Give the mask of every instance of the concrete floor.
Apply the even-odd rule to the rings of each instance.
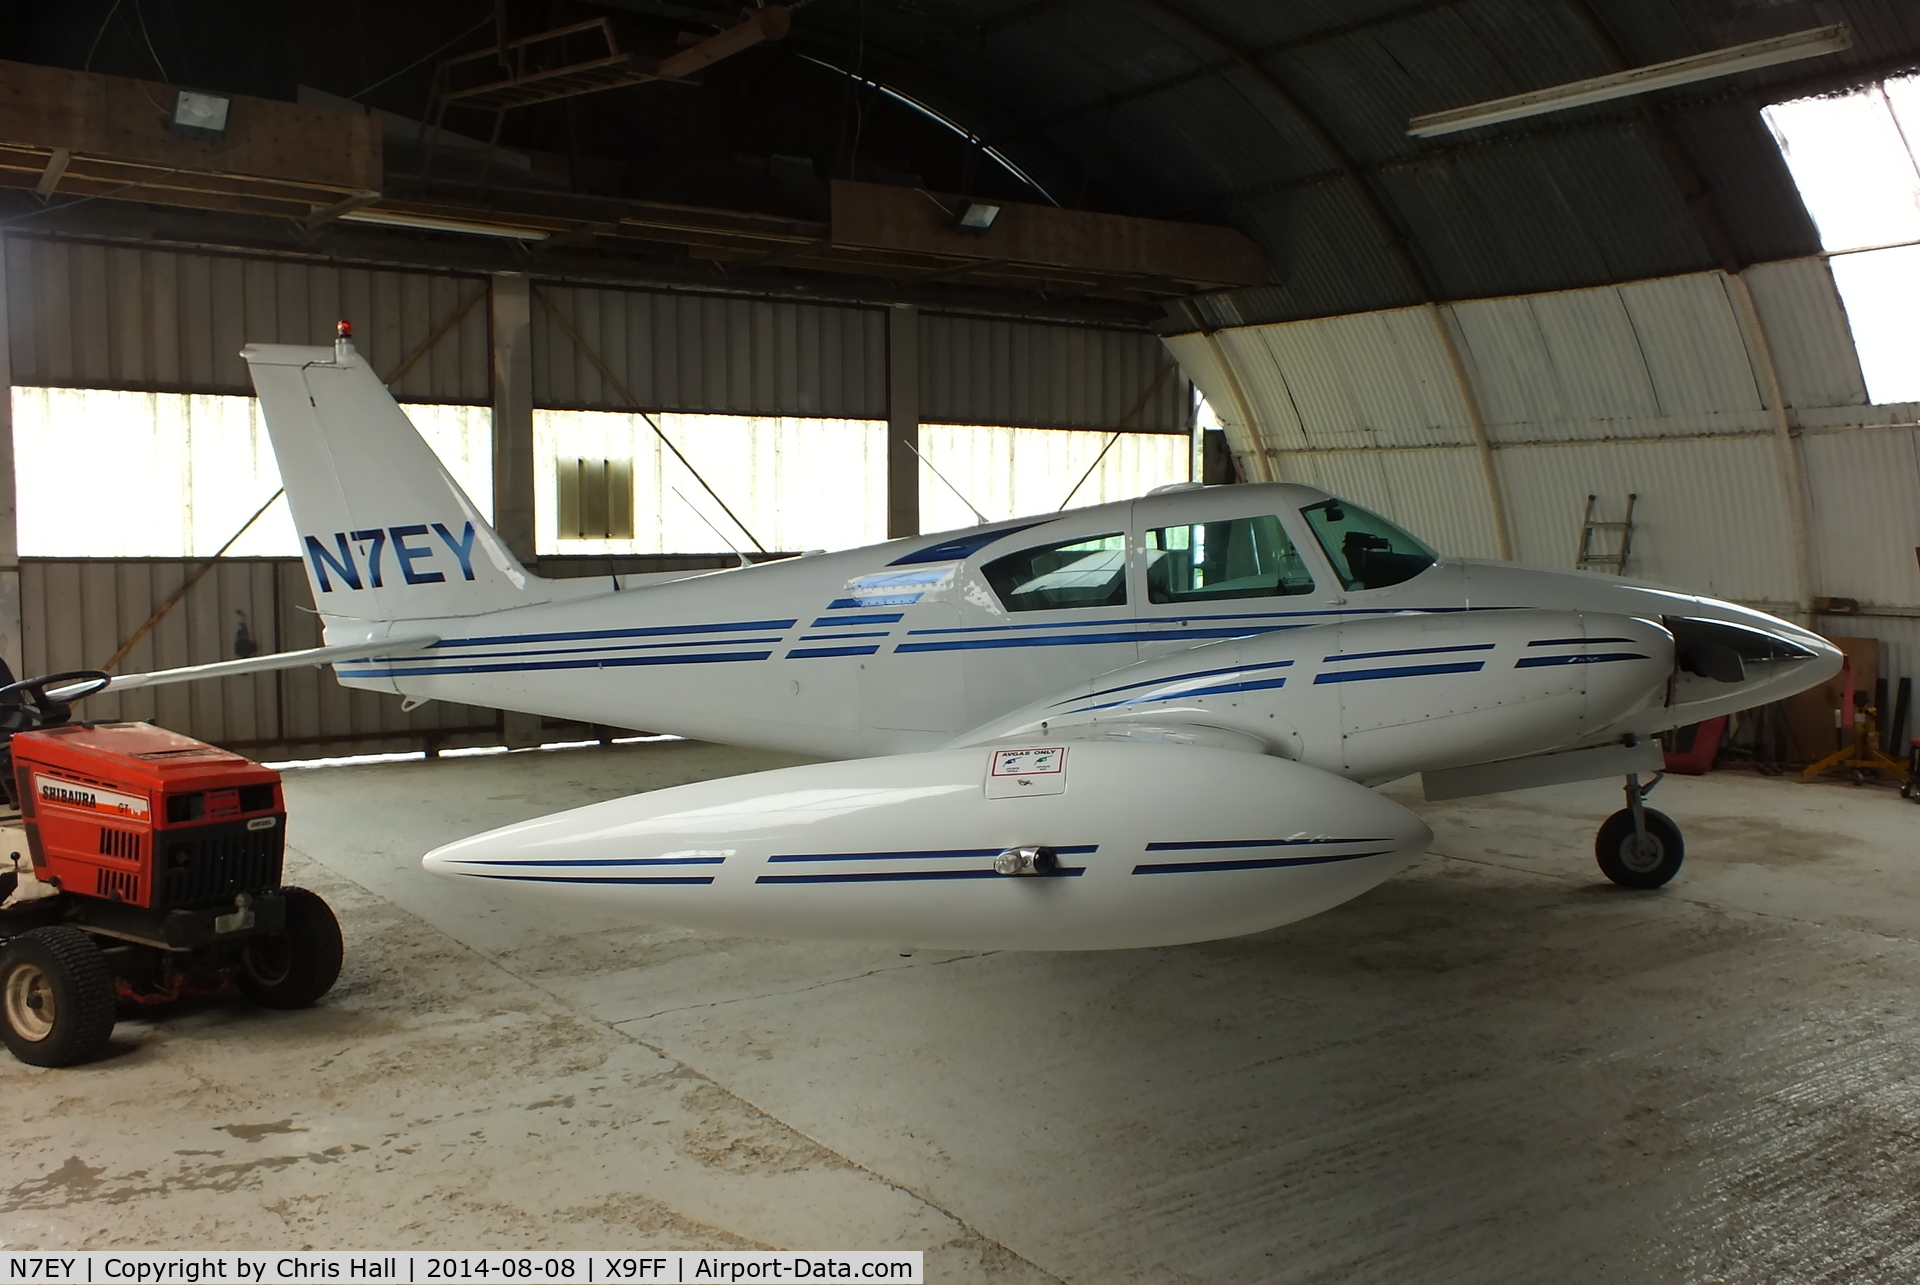
[[[1429,806],[1436,855],[1353,904],[1263,936],[1189,947],[1108,954],[965,956],[730,939],[511,909],[422,874],[415,858],[444,839],[556,808],[780,761],[705,745],[663,744],[289,772],[293,877],[331,899],[348,932],[348,967],[330,999],[303,1014],[256,1013],[236,999],[204,1001],[164,1022],[123,1022],[106,1062],[56,1073],[15,1067],[0,1245],[26,1247],[680,1247],[927,1248],[929,1281],[1913,1282],[1920,1271],[1920,809],[1888,792],[1728,775],[1667,781],[1654,800],[1687,828],[1689,865],[1670,889],[1637,895],[1604,884],[1589,857],[1592,828],[1619,800],[1605,783]]]

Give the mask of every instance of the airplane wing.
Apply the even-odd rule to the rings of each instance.
[[[163,685],[207,679],[226,678],[376,656],[382,656],[419,650],[439,641],[438,635],[418,635],[307,649],[130,675],[116,675],[103,691],[121,692]],[[88,689],[88,681],[49,690],[47,695],[56,700],[65,700]]]

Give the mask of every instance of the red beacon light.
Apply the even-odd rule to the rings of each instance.
[[[335,343],[336,363],[345,363],[354,350],[352,339],[352,326],[349,320],[342,319],[337,322],[336,331],[337,338]]]
[[[346,319],[342,319],[337,322],[336,331],[338,339],[348,340],[352,339],[352,323]]]

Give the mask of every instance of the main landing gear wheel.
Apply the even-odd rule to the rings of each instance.
[[[1630,888],[1649,889],[1663,886],[1678,873],[1684,858],[1684,844],[1679,827],[1665,814],[1650,808],[1641,808],[1645,833],[1637,833],[1632,809],[1627,808],[1610,815],[1598,830],[1595,842],[1595,855],[1601,870],[1614,883]]]
[[[297,1009],[312,1005],[334,985],[343,963],[343,944],[338,922],[323,898],[299,887],[285,887],[285,932],[253,941],[240,950],[234,979],[244,994],[259,1006],[275,1009]]]
[[[63,1067],[90,1060],[105,1050],[116,1019],[115,986],[105,958],[88,934],[67,925],[36,928],[12,940],[0,955],[0,1038],[20,1061],[42,1067]]]

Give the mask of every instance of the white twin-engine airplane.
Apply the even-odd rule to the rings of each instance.
[[[1640,802],[1662,760],[1655,733],[1784,697],[1836,673],[1840,655],[1816,634],[1731,603],[1590,574],[1443,558],[1384,518],[1313,488],[1286,484],[1164,488],[1143,498],[725,571],[550,580],[522,568],[346,339],[331,347],[252,345],[245,350],[284,480],[328,642],[322,649],[114,679],[114,689],[330,661],[344,685],[807,754],[831,761],[663,789],[534,819],[449,844],[423,857],[431,873],[660,922],[735,933],[957,948],[1078,949],[1152,946],[1254,933],[1337,906],[1417,861],[1432,837],[1421,819],[1368,787],[1420,771],[1431,799],[1605,776],[1626,777],[1628,805],[1599,831],[1598,858],[1615,881],[1648,888],[1671,878],[1683,855],[1678,829]]]

